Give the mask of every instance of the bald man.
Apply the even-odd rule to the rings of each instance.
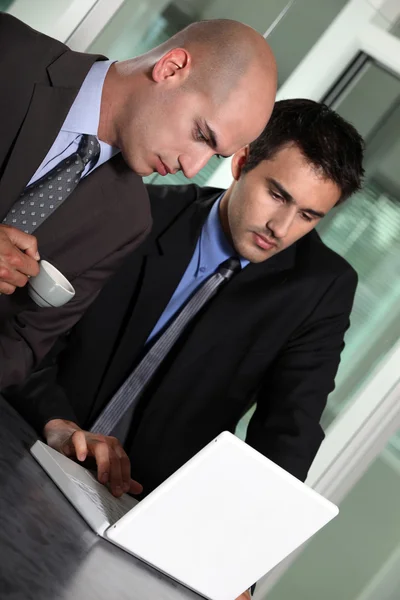
[[[147,194],[140,178],[155,172],[164,175],[182,170],[187,177],[193,177],[215,153],[227,157],[259,136],[271,114],[276,90],[276,66],[270,49],[263,37],[248,26],[229,20],[205,21],[191,25],[160,46],[144,55],[122,62],[108,61],[105,57],[73,52],[63,44],[33,30],[9,15],[2,13],[0,17],[0,75],[4,84],[0,101],[0,294],[0,389],[21,382],[53,346],[58,337],[74,325],[92,302],[107,279],[119,266],[123,258],[145,238],[151,227],[151,218]],[[29,299],[25,285],[29,276],[37,275],[39,253],[62,271],[77,291],[74,299],[60,309],[40,309]]]

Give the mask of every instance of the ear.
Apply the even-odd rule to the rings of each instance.
[[[243,168],[246,163],[248,159],[249,151],[249,147],[250,146],[246,145],[234,154],[231,164],[231,169],[233,177],[237,181],[240,177],[242,173]]]
[[[154,66],[152,72],[152,78],[154,82],[159,83],[165,81],[173,83],[182,83],[187,77],[191,70],[192,61],[190,53],[186,49],[180,48],[176,48],[171,50],[161,57]]]

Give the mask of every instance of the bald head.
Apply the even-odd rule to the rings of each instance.
[[[155,170],[162,175],[182,170],[188,179],[193,177],[213,155],[230,156],[254,140],[262,133],[273,109],[277,81],[275,60],[269,46],[263,37],[252,28],[239,22],[224,19],[203,21],[191,24],[164,43],[143,55],[113,65],[109,70],[103,90],[100,125],[104,124],[101,139],[120,148],[127,163],[140,175],[148,175]]]
[[[257,80],[261,91],[266,88],[275,94],[277,79],[276,63],[271,48],[263,37],[251,27],[236,21],[225,19],[215,19],[192,23],[152,51],[156,59],[174,48],[180,47],[186,49],[190,53],[192,61],[192,69],[187,81],[188,86],[198,90],[206,90],[215,95],[222,102],[232,89],[240,83],[246,84],[243,79],[246,75],[252,76]]]

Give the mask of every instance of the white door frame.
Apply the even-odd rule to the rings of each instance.
[[[370,377],[351,403],[335,420],[329,428],[324,441],[310,470],[306,483],[333,501],[339,503],[345,495],[356,483],[371,463],[384,448],[389,438],[400,426],[400,340],[376,371]],[[304,97],[321,100],[361,51],[365,53],[400,77],[400,40],[387,32],[400,16],[400,2],[396,0],[350,0],[330,26],[278,92],[277,99]],[[291,556],[258,583],[255,595],[256,600],[264,598],[297,556],[299,552]],[[228,160],[213,175],[207,184],[218,187],[227,187],[231,182],[230,164]]]

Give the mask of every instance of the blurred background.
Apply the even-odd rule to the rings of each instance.
[[[359,285],[335,390],[330,397],[322,421],[327,436],[307,482],[341,505],[341,516],[317,536],[297,557],[293,557],[258,585],[256,596],[276,600],[400,600],[400,433],[396,432],[400,422],[400,90],[400,0],[198,0],[0,0],[0,10],[9,12],[36,28],[69,44],[73,49],[103,54],[118,61],[145,52],[193,21],[210,18],[232,18],[250,25],[266,36],[276,56],[279,73],[278,98],[307,97],[324,101],[356,126],[366,141],[366,175],[364,189],[337,212],[333,211],[318,227],[324,241],[353,265],[359,275]],[[230,182],[229,162],[214,158],[193,180],[200,185],[228,186]],[[146,182],[183,184],[188,182],[182,174],[163,178],[153,174]],[[238,426],[237,435],[244,437],[249,415]]]

